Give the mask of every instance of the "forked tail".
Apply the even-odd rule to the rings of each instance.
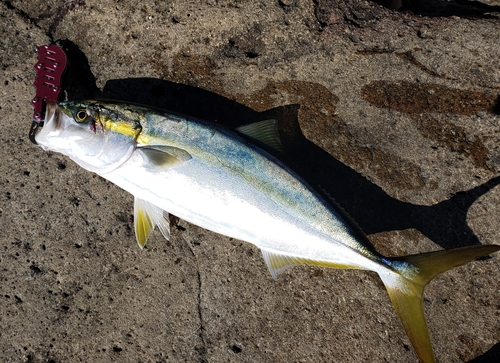
[[[398,273],[380,275],[385,285],[391,300],[419,359],[423,363],[435,362],[435,359],[422,306],[424,287],[437,275],[450,269],[467,263],[478,258],[485,256],[500,250],[500,246],[494,245],[486,245],[484,246],[473,246],[444,251],[440,251],[420,254],[391,259],[391,265]]]

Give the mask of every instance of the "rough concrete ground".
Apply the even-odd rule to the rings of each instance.
[[[132,228],[132,197],[99,177],[80,168],[62,156],[45,152],[28,142],[36,46],[60,39],[68,52],[73,69],[68,81],[68,99],[101,96],[157,105],[231,125],[272,116],[278,118],[290,158],[311,182],[318,183],[339,201],[365,231],[379,250],[388,255],[400,255],[473,244],[500,243],[500,100],[500,10],[497,2],[428,1],[404,3],[398,12],[373,2],[356,0],[204,1],[29,1],[13,0],[0,2],[1,122],[0,177],[0,361],[5,362],[406,362],[417,361],[378,277],[369,272],[297,267],[272,280],[257,249],[248,244],[220,236],[172,217],[173,233],[169,243],[156,232],[143,252],[137,247]],[[440,362],[499,362],[500,358],[500,256],[476,262],[437,277],[426,290],[425,308],[437,357]]]

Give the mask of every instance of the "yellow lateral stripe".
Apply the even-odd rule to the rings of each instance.
[[[111,131],[119,133],[128,136],[132,137],[136,137],[137,135],[140,131],[138,130],[130,124],[128,123],[116,121],[106,120],[105,123],[105,128]]]

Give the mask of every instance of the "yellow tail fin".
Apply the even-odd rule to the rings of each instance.
[[[423,363],[433,363],[435,359],[422,306],[423,292],[426,285],[437,275],[450,269],[500,250],[500,246],[493,245],[473,246],[444,251],[433,252],[391,259],[392,265],[398,275],[393,274],[381,275],[392,302],[419,359]]]

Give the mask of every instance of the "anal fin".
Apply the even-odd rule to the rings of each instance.
[[[316,260],[288,255],[284,254],[271,250],[262,248],[261,251],[266,264],[273,278],[276,279],[278,276],[280,274],[289,268],[298,265],[308,265],[313,266],[333,268],[350,269],[356,269],[359,267],[352,265],[348,265],[331,262]]]

